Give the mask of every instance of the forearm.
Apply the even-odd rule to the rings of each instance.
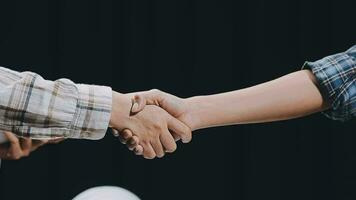
[[[186,99],[191,109],[191,115],[193,123],[193,129],[207,128],[207,127],[249,123],[267,122],[295,118],[321,111],[328,108],[328,104],[323,98],[316,84],[314,75],[308,70],[304,70],[295,72],[271,81],[244,89],[220,94],[205,96],[199,96]]]

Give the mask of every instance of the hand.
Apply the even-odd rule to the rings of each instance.
[[[173,117],[164,110],[156,106],[147,106],[140,112],[132,115],[131,111],[133,95],[125,95],[113,92],[113,101],[112,112],[109,126],[121,132],[128,129],[135,133],[136,139],[139,139],[140,143],[139,143],[142,147],[144,157],[151,159],[155,157],[160,157],[164,156],[165,152],[171,152],[175,151],[176,147],[175,141],[171,133],[171,132],[181,138],[186,138],[191,136],[191,132],[189,128],[181,122]]]
[[[186,125],[192,130],[196,130],[196,118],[193,118],[191,112],[192,110],[188,99],[183,99],[161,91],[155,89],[150,91],[140,92],[136,93],[133,97],[134,104],[131,110],[133,114],[134,113],[140,112],[144,109],[146,105],[155,105],[161,107],[174,117],[178,119]],[[129,130],[126,129],[118,134],[118,136],[121,142],[127,145],[130,150],[135,150],[136,155],[141,155],[144,148],[139,144],[138,138],[133,137],[133,133]],[[181,137],[177,135],[173,134],[176,141],[180,139],[185,143],[190,142],[192,135],[186,135],[186,137]]]
[[[111,129],[112,133],[114,136],[119,138],[119,140],[122,144],[126,144],[129,150],[134,150],[140,152],[141,152],[140,156],[142,154],[143,150],[143,148],[140,144],[139,146],[139,140],[137,136],[133,135],[131,131],[128,129],[124,129],[121,133],[118,131],[114,129]]]
[[[141,92],[135,93],[133,96],[133,105],[131,111],[133,113],[138,113],[144,109],[146,105],[155,105],[161,107],[174,117],[178,119],[188,126],[193,132],[196,128],[196,119],[192,117],[192,108],[191,104],[188,99],[183,99],[173,95],[164,92],[157,89],[152,89],[152,90]],[[189,137],[181,138],[184,143],[190,142],[192,138],[192,135],[187,136]]]
[[[29,138],[19,138],[11,132],[5,131],[4,134],[7,138],[8,139],[8,143],[0,144],[0,157],[1,159],[12,160],[17,160],[23,157],[26,157],[30,155],[30,153],[48,142],[48,140],[33,140]],[[57,141],[54,142],[58,142],[58,139]]]

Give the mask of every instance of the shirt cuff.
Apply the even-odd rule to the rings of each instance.
[[[302,69],[310,69],[316,78],[319,86],[319,89],[324,99],[325,99],[330,103],[331,107],[330,109],[323,112],[323,114],[330,118],[334,120],[345,121],[349,120],[351,116],[351,110],[348,102],[350,97],[347,93],[349,85],[353,78],[354,74],[354,62],[353,58],[346,53],[341,53],[329,56],[314,62],[305,62]]]
[[[104,137],[108,127],[111,115],[112,99],[112,90],[110,87],[93,85],[81,84],[76,84],[78,91],[78,99],[74,116],[70,129],[72,138],[82,138],[96,140],[100,139]]]
[[[329,75],[322,73],[319,69],[323,66],[317,61],[315,62],[305,61],[302,67],[302,70],[308,69],[311,70],[316,79],[318,83],[318,89],[320,90],[321,94],[325,100],[326,98],[326,100],[331,103],[334,102],[333,93],[329,92],[332,91],[328,89],[327,85],[323,84]]]

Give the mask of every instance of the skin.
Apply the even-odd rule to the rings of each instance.
[[[8,143],[2,144],[0,144],[0,157],[1,159],[10,160],[17,160],[21,158],[29,156],[31,152],[48,143],[57,143],[61,141],[62,141],[62,139],[58,139],[50,141],[46,140],[33,140],[29,138],[19,138],[14,134],[10,132],[6,131],[4,133],[8,140]]]
[[[109,126],[114,130],[114,134],[120,131],[123,133],[123,139],[120,140],[130,146],[135,145],[136,141],[140,140],[140,147],[136,147],[144,157],[148,159],[152,159],[156,157],[163,157],[166,152],[174,152],[176,149],[176,144],[173,135],[180,138],[184,138],[185,143],[191,141],[191,130],[185,124],[173,117],[167,112],[160,107],[148,105],[138,113],[135,114],[131,113],[133,94],[121,94],[117,92],[113,92],[112,99],[113,99],[111,116]],[[31,152],[35,150],[39,147],[47,143],[58,143],[64,139],[46,140],[33,140],[30,138],[19,138],[10,132],[4,132],[9,142],[4,144],[0,144],[0,159],[16,160],[29,156]],[[132,130],[137,134],[133,137],[130,131],[129,138],[125,137],[125,133],[128,133],[127,130]]]
[[[184,142],[189,142],[191,139],[191,131],[204,128],[237,124],[266,122],[289,119],[303,116],[327,109],[330,105],[323,98],[319,91],[314,75],[308,70],[302,70],[265,83],[248,88],[225,93],[205,96],[199,96],[183,99],[158,90],[152,90],[134,94],[136,95],[113,92],[113,97],[111,117],[109,125],[113,130],[114,135],[117,135],[122,143],[125,143],[130,150],[134,150],[136,154],[142,155],[146,158],[151,159],[156,157],[163,157],[166,152],[174,152],[176,149],[176,141],[180,139]],[[37,142],[30,139],[19,139],[11,133],[5,133],[9,140],[9,146],[0,145],[0,150],[1,158],[10,159],[18,159],[25,156],[28,156],[31,152],[47,142],[41,141]]]
[[[147,105],[155,105],[162,108],[188,126],[193,131],[199,129],[211,127],[238,124],[257,123],[284,120],[300,117],[325,110],[329,108],[329,103],[323,99],[314,76],[309,70],[302,70],[284,76],[274,80],[251,87],[226,93],[204,96],[199,96],[183,99],[163,92],[158,90],[153,90],[137,93],[134,97],[134,104],[132,108],[132,112],[140,112]],[[119,134],[120,140],[127,144],[128,148],[134,150],[137,155],[141,155],[145,148],[141,143],[140,138],[132,138],[136,131],[132,130],[126,130]]]
[[[176,135],[188,142],[191,140],[191,130],[183,123],[161,108],[156,106],[150,105],[147,106],[138,113],[132,114],[131,112],[133,95],[127,94],[121,94],[113,91],[113,100],[111,117],[109,126],[115,130],[124,132],[128,129],[135,132],[136,139],[139,139],[143,151],[141,152],[145,158],[150,159],[157,157],[163,157],[166,152],[174,152],[176,149],[176,144],[172,134]],[[128,145],[132,142],[126,138]]]

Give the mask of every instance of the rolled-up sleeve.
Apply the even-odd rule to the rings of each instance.
[[[68,79],[60,79],[53,81],[46,80],[36,73],[30,72],[18,72],[6,68],[0,67],[0,129],[10,131],[21,137],[29,137],[37,139],[45,139],[62,137],[67,138],[100,139],[105,135],[108,126],[111,114],[112,92],[111,87],[83,84],[76,84]]]
[[[328,117],[335,120],[345,121],[355,117],[356,113],[356,85],[355,81],[356,71],[356,45],[355,45],[345,52],[340,53],[328,56],[317,61],[313,62],[305,62],[302,69],[309,68],[315,76],[319,85],[322,95],[330,102],[331,108],[323,113]]]

